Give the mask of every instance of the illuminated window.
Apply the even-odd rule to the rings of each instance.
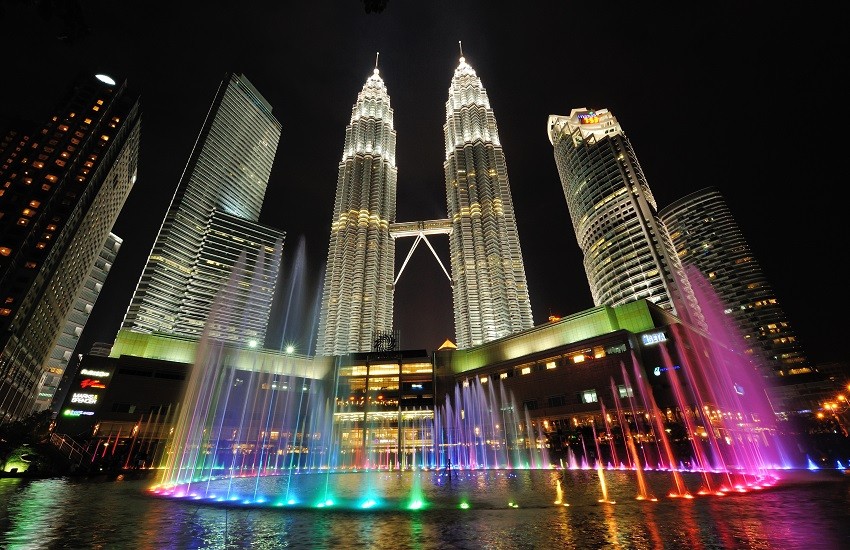
[[[23,215],[27,217],[32,217],[35,213],[35,211],[29,208],[24,208],[22,212]]]
[[[50,174],[47,174],[44,178],[52,183],[54,183],[56,182],[58,178],[54,175]]]
[[[21,217],[17,222],[17,225],[21,226],[25,226],[28,225],[29,220],[26,218]]]
[[[581,391],[581,397],[582,403],[588,404],[590,403],[594,403],[598,402],[598,399],[596,391],[592,389],[588,390]]]
[[[44,191],[49,191],[51,188],[51,186],[46,184],[43,184],[41,188],[43,192]]]
[[[92,123],[92,119],[88,118],[87,118],[83,120],[85,124],[90,124]]]
[[[522,367],[521,373],[522,375],[526,375],[531,373],[531,367],[524,367],[523,369]]]
[[[8,296],[5,300],[5,303],[8,304],[12,303],[14,302],[14,298],[12,296]]]
[[[58,128],[59,131],[64,132],[68,131],[69,129],[70,128],[66,125],[59,125]]]
[[[572,357],[572,359],[573,363],[577,364],[585,361],[585,356],[583,355],[576,355]]]
[[[109,136],[107,135],[101,135],[100,139],[104,141],[108,141],[109,140]]]
[[[499,379],[506,379],[508,376],[507,372],[502,372],[504,373],[500,373],[499,377],[501,378]]]
[[[25,262],[25,267],[28,269],[32,269],[36,268],[37,263],[29,261],[31,262]]]
[[[5,308],[0,308],[0,316],[7,316],[11,314],[11,309]]]
[[[546,363],[546,369],[549,370],[557,368],[555,367],[557,366],[555,361],[550,361]]]
[[[631,387],[627,387],[624,385],[619,385],[617,386],[619,395],[620,398],[633,397],[633,390]]]
[[[57,227],[55,224],[49,224],[46,229],[48,230],[46,231],[55,231]]]
[[[64,160],[60,159],[56,159],[55,164],[61,167],[64,167],[66,163]]]
[[[99,111],[99,106],[96,105],[92,107],[92,110],[95,111]]]
[[[485,377],[481,377],[480,380],[481,383],[484,384],[488,382],[488,377],[484,376]]]
[[[41,161],[34,161],[32,164],[34,168],[40,169],[44,167],[44,163]]]
[[[29,206],[33,208],[38,208],[40,205],[40,201],[36,200],[32,200],[31,202],[30,200]]]
[[[0,247],[0,255],[5,256],[9,256],[11,253],[11,249],[7,247]]]
[[[44,242],[38,242],[36,246],[37,249],[42,249],[46,248],[46,243]]]
[[[97,105],[103,105],[103,103],[104,103],[102,99],[99,99],[96,101]]]

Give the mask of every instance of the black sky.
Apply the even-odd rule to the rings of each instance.
[[[546,131],[547,117],[579,107],[610,108],[633,144],[660,209],[688,193],[713,185],[721,190],[810,357],[816,361],[845,360],[843,312],[849,309],[844,264],[848,243],[845,191],[846,103],[838,83],[846,80],[848,43],[841,13],[814,13],[798,5],[756,7],[734,2],[688,3],[588,2],[390,1],[381,13],[368,13],[358,0],[226,3],[81,1],[71,29],[58,15],[36,11],[32,2],[0,0],[0,35],[6,47],[0,84],[0,113],[42,120],[79,71],[98,71],[125,78],[142,94],[142,145],[138,181],[114,230],[125,242],[76,351],[86,351],[93,341],[112,341],[219,81],[227,71],[243,72],[272,105],[284,128],[260,221],[287,231],[285,271],[292,267],[301,241],[313,281],[318,279],[326,255],[338,164],[352,106],[380,51],[380,69],[391,98],[397,134],[398,221],[445,218],[443,127],[449,82],[458,61],[458,40],[489,94],[505,153],[536,325],[552,314],[568,315],[593,306]],[[427,249],[420,246],[396,289],[396,324],[405,348],[433,349],[454,334],[449,283]],[[295,335],[291,320],[284,338],[281,320],[274,322],[269,336],[273,343]],[[401,240],[395,253],[400,264],[413,241]],[[447,263],[446,237],[430,239]]]

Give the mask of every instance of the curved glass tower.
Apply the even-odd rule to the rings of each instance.
[[[342,159],[338,168],[338,176],[318,331],[317,355],[341,355],[349,353],[371,351],[375,334],[392,330],[394,256],[395,246],[388,227],[395,221],[397,172],[395,155],[396,133],[393,127],[393,113],[386,87],[376,68],[361,90],[353,107],[350,122],[346,128]]]
[[[458,348],[464,349],[497,339],[533,326],[533,319],[504,155],[499,138],[494,114],[485,89],[471,66],[461,57],[449,87],[444,130],[446,157],[444,164],[448,213],[452,226],[450,246],[456,339]]]
[[[642,299],[646,299],[704,328],[704,322],[692,290],[665,227],[656,217],[657,206],[632,146],[613,114],[606,109],[598,110],[581,108],[572,110],[569,116],[549,115],[548,133],[577,240],[584,256],[583,262],[595,305],[617,306]]]
[[[743,236],[728,206],[717,188],[710,187],[685,196],[660,211],[659,216],[669,230],[672,241],[683,264],[695,266],[706,278],[723,305],[725,317],[734,320],[732,327],[741,332],[749,352],[761,357],[765,361],[756,363],[765,367],[763,374],[784,376],[811,372],[801,346],[771,286]]]

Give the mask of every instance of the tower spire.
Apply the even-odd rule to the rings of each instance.
[[[378,66],[379,52],[376,52],[375,70],[378,70]]]
[[[458,42],[461,59],[462,58],[464,57],[462,49],[462,41],[459,40]]]

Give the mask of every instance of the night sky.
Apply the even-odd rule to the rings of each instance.
[[[389,1],[381,13],[369,13],[359,0],[300,2],[227,2],[225,9],[208,3],[188,2],[41,2],[78,9],[38,9],[35,2],[0,0],[0,35],[5,46],[0,91],[0,114],[42,121],[79,72],[105,72],[142,92],[142,142],[138,181],[114,230],[125,241],[76,352],[114,337],[218,84],[228,70],[245,74],[271,104],[283,130],[260,221],[287,231],[283,272],[294,270],[300,247],[310,280],[318,282],[326,255],[339,161],[351,108],[380,51],[379,67],[391,98],[397,134],[398,222],[446,217],[443,126],[448,87],[458,60],[458,40],[489,94],[506,158],[535,323],[544,323],[550,314],[569,315],[593,306],[546,130],[547,117],[579,107],[611,109],[631,141],[660,209],[686,194],[714,185],[721,190],[810,357],[816,362],[847,359],[841,309],[849,309],[845,271],[837,267],[847,254],[846,204],[833,196],[845,191],[846,103],[838,83],[847,77],[847,33],[838,14],[811,13],[802,7],[756,8],[733,2],[679,3],[663,8],[644,2],[595,2]],[[419,247],[396,288],[395,317],[403,348],[432,350],[454,335],[450,286],[425,244]],[[298,337],[294,322],[277,315],[267,340],[273,345]],[[443,235],[429,238],[448,267],[448,241]],[[413,240],[397,240],[396,262],[400,266]],[[295,341],[300,351],[315,344]]]

